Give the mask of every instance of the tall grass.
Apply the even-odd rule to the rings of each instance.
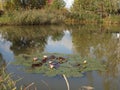
[[[5,72],[5,68],[1,67],[3,68],[0,68],[0,90],[18,90],[16,83],[20,80],[13,80],[12,78],[12,74],[9,74]],[[24,87],[22,85],[19,90],[29,90],[30,89],[31,90],[31,87],[35,84],[33,83],[30,84]],[[36,90],[36,86],[35,88],[32,88],[32,90]]]
[[[109,19],[109,16],[103,19],[101,19],[99,14],[97,14],[90,12],[80,12],[74,13],[76,12],[70,12],[64,9],[62,10],[58,10],[46,8],[44,9],[22,9],[11,11],[6,11],[5,14],[0,17],[0,25],[7,25],[5,24],[10,25],[39,25],[43,24],[41,25],[52,24],[64,24],[62,23],[69,24],[102,24],[100,23],[107,24],[105,23],[112,24],[119,24],[120,22],[119,15],[112,15]]]
[[[68,23],[77,24],[96,24],[100,22],[100,16],[96,14],[88,12],[71,12],[73,13],[69,13],[67,16],[66,23],[67,23],[70,24]]]
[[[65,18],[65,17],[60,10],[56,11],[57,10],[53,10],[39,9],[41,10],[33,9],[32,10],[30,9],[26,10],[21,10],[9,12],[4,15],[1,17],[0,18],[0,23],[3,23],[17,25],[34,25],[49,24],[62,24]],[[5,19],[9,20],[5,22]]]
[[[119,25],[120,23],[120,15],[110,15],[110,16],[104,19],[103,22],[103,23],[107,25],[112,25],[110,24],[115,25]]]
[[[16,81],[13,81],[11,78],[11,74],[8,74],[6,73],[4,68],[3,68],[1,69],[0,70],[0,90],[16,90]]]

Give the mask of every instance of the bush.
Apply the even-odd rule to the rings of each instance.
[[[43,10],[44,9],[38,10],[34,9],[32,10],[28,10],[18,11],[14,11],[13,15],[13,19],[12,19],[15,24],[20,25],[33,25],[48,24],[59,24],[63,22],[64,18],[65,17],[61,14],[60,13],[59,11],[55,12],[57,11],[53,11]]]

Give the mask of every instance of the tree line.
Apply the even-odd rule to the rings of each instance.
[[[4,5],[2,5],[4,9],[9,10],[17,9],[21,8],[26,9],[40,9],[44,8],[49,5],[50,6],[54,8],[59,9],[65,7],[65,3],[64,0],[4,0]]]
[[[105,15],[112,14],[120,13],[120,0],[74,0],[73,6],[71,8],[72,12],[75,13],[80,13],[84,12],[94,14],[98,14],[102,16],[103,17],[105,17]]]
[[[72,13],[80,13],[85,12],[93,14],[101,14],[101,12],[103,16],[109,14],[115,14],[117,11],[119,14],[120,10],[120,0],[74,0],[73,6],[70,9]],[[6,10],[15,9],[23,8],[26,9],[37,9],[46,8],[44,7],[49,6],[55,9],[58,9],[65,8],[65,4],[64,0],[4,0],[4,3],[6,4],[2,5]]]
[[[44,14],[49,11],[49,13],[52,12],[54,12],[50,15],[52,16],[56,14],[56,18],[52,18],[55,19],[51,21],[59,20],[58,19],[58,14],[60,15],[61,14],[59,17],[60,18],[66,22],[70,22],[79,23],[84,21],[85,24],[87,22],[92,23],[97,23],[106,18],[114,15],[118,16],[114,18],[117,18],[113,20],[117,20],[119,19],[120,9],[120,0],[74,0],[74,1],[73,5],[72,5],[68,11],[65,7],[66,4],[64,0],[4,0],[4,5],[0,5],[4,7],[4,11],[9,11],[13,10],[20,11],[22,9],[23,11],[28,10],[45,10],[46,12]],[[51,19],[48,14],[43,16],[47,16],[47,19]],[[5,12],[1,11],[0,11],[0,16]],[[38,12],[36,11],[35,11],[36,13]],[[31,13],[30,11],[29,13]],[[34,14],[35,16],[35,13]],[[29,17],[29,14],[28,15]],[[89,22],[90,21],[92,22]]]

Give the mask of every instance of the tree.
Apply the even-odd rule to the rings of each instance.
[[[82,12],[80,11],[87,12],[92,12],[96,13],[97,11],[97,13],[102,12],[109,13],[107,14],[115,12],[119,7],[120,5],[120,1],[118,0],[85,0],[87,1],[81,0],[74,0],[74,3],[72,8],[70,9],[74,12],[79,12],[77,11]]]
[[[7,10],[11,10],[15,9],[16,6],[14,0],[6,0],[5,5],[5,9]]]
[[[46,4],[46,0],[28,0],[27,3],[29,7],[30,5],[30,8],[38,8],[36,9],[44,7]]]
[[[75,11],[79,12],[81,9],[81,4],[80,0],[74,0],[73,7],[72,5],[71,11],[73,12],[77,12]]]
[[[5,4],[6,3],[5,9],[6,7],[6,9],[10,9],[23,8],[28,8],[28,7],[32,9],[34,8],[38,9],[44,7],[46,5],[46,1],[48,0],[6,0]]]
[[[64,0],[53,0],[50,6],[54,9],[61,9],[65,7],[65,3]]]

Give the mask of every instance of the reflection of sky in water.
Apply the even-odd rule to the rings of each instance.
[[[46,53],[47,52],[58,53],[64,53],[69,54],[73,53],[73,49],[72,51],[73,47],[73,45],[71,35],[69,31],[64,31],[64,35],[65,34],[61,40],[59,41],[53,41],[51,37],[51,35],[48,39],[47,44],[45,48]]]
[[[0,54],[2,55],[3,59],[7,61],[8,62],[13,60],[14,59],[14,55],[12,51],[11,52],[10,48],[12,44],[12,43],[4,39],[0,33]]]

